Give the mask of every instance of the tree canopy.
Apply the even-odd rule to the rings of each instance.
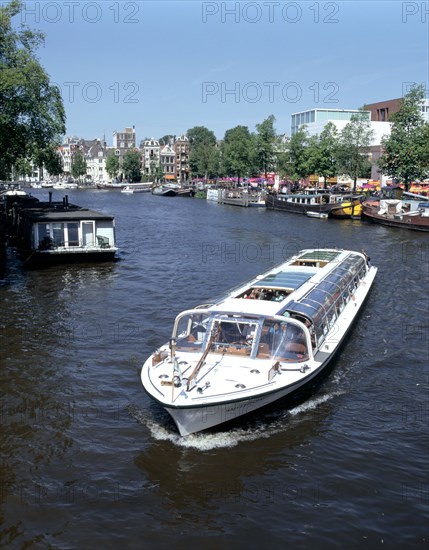
[[[187,136],[190,143],[190,156],[189,160],[192,173],[196,175],[204,176],[206,180],[209,174],[217,172],[219,160],[216,138],[213,132],[202,126],[198,126],[192,128],[187,131]]]
[[[227,174],[237,176],[239,179],[249,173],[252,160],[253,146],[253,141],[252,136],[246,126],[239,125],[226,131],[222,148],[222,154],[224,167]]]
[[[275,168],[276,160],[275,150],[276,134],[274,127],[275,117],[271,115],[261,123],[256,125],[256,129],[257,131],[255,139],[255,156],[256,166],[265,174],[265,178],[267,178],[267,173]]]
[[[325,126],[320,135],[313,136],[308,141],[307,160],[309,173],[324,177],[324,185],[326,188],[327,178],[336,176],[338,172],[338,157],[339,139],[337,130],[335,126],[332,122],[328,122]]]
[[[140,152],[135,150],[128,150],[124,155],[122,162],[122,171],[126,180],[129,182],[139,182],[141,179],[141,159]]]
[[[305,126],[303,126],[293,135],[289,141],[287,151],[280,156],[280,167],[283,174],[295,182],[309,175],[310,171],[309,167],[307,150],[307,146],[309,139],[308,133]]]
[[[52,149],[52,145],[59,144],[61,136],[65,133],[65,113],[62,98],[58,87],[51,85],[49,77],[37,59],[35,52],[44,39],[43,34],[31,30],[23,25],[19,31],[13,28],[11,20],[22,11],[22,0],[13,0],[8,4],[0,7],[0,152],[0,180],[11,176],[12,167],[22,158],[38,162],[43,155],[43,151]]]
[[[392,127],[390,135],[382,138],[382,155],[378,161],[379,168],[386,174],[394,178],[398,182],[404,182],[407,192],[413,180],[420,180],[428,177],[429,171],[429,125],[424,122],[421,112],[421,105],[424,98],[424,86],[414,86],[404,98],[399,111],[390,116]]]
[[[120,165],[119,158],[116,154],[111,154],[107,157],[106,162],[106,171],[111,179],[115,179],[118,175],[120,170]]]
[[[353,188],[355,192],[358,177],[366,177],[371,166],[368,157],[371,143],[374,132],[371,128],[370,121],[366,113],[363,111],[352,115],[350,121],[342,130],[339,139],[339,147],[338,154],[339,168],[344,174],[348,174],[354,181]]]
[[[78,179],[85,175],[87,171],[87,165],[85,160],[81,152],[77,151],[73,157],[71,167],[71,173],[74,178]]]

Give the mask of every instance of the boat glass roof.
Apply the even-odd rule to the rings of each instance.
[[[273,273],[260,280],[257,284],[253,285],[257,288],[286,288],[294,290],[298,288],[313,276],[316,271],[307,272],[299,271],[285,271],[283,272]]]
[[[340,255],[341,251],[327,250],[314,250],[305,253],[300,256],[299,255],[299,259],[306,259],[310,260],[314,259],[326,261],[332,261]]]

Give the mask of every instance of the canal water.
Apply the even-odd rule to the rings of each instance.
[[[69,191],[70,202],[115,215],[120,260],[113,264],[57,267],[26,272],[12,250],[0,279],[1,321],[1,443],[0,544],[6,548],[46,549],[258,548],[428,548],[428,294],[429,252],[427,235],[354,221],[321,220],[265,210],[218,205],[199,199],[158,197],[147,194],[129,196],[113,191]],[[174,316],[182,310],[203,303],[307,247],[364,248],[379,269],[376,281],[352,334],[321,385],[299,403],[278,403],[227,428],[180,438],[167,413],[149,400],[140,383],[140,368],[147,356],[169,338]],[[54,199],[62,200],[64,193],[54,190]],[[47,198],[47,191],[37,190],[34,195]]]

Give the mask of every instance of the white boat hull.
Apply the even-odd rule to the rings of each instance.
[[[240,417],[271,404],[287,396],[306,385],[323,371],[321,369],[313,372],[296,384],[272,391],[264,395],[259,394],[227,403],[189,408],[184,409],[178,408],[164,407],[166,411],[170,414],[181,436],[185,436],[212,428],[219,425],[235,420]]]
[[[326,261],[322,254],[319,258],[304,251],[289,262],[232,291],[223,299],[214,305],[184,312],[176,319],[173,342],[178,341],[170,350],[166,344],[146,360],[141,371],[141,382],[149,396],[160,404],[169,413],[182,436],[202,431],[228,422],[280,400],[311,383],[324,372],[344,341],[361,309],[375,278],[377,268],[367,266],[363,254],[345,251]],[[312,315],[307,314],[308,325],[297,317],[303,305],[305,316],[307,296],[316,290],[319,281],[325,289],[329,279],[336,288],[344,288],[335,298],[331,293],[331,305],[327,302]],[[288,275],[295,280],[300,274],[306,280],[297,284],[296,290],[278,300],[278,296],[267,296],[249,299],[248,291],[258,286],[272,290],[273,286],[289,285]],[[184,331],[182,326],[191,326],[187,318],[194,320],[206,316],[211,320],[205,331],[201,321],[191,327],[198,328],[197,333]],[[243,344],[236,341],[236,334],[227,345],[227,332],[232,328],[238,330],[241,336],[251,339]],[[288,332],[297,328],[305,338],[305,345]],[[280,339],[287,346],[280,352]],[[344,276],[345,286],[337,284]]]

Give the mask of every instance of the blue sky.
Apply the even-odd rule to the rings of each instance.
[[[338,1],[284,2],[279,0],[255,2],[249,1],[132,1],[24,0],[24,12],[14,20],[46,33],[45,45],[38,50],[39,58],[52,80],[61,87],[67,115],[67,134],[91,139],[105,135],[110,146],[113,132],[135,124],[138,142],[143,138],[183,133],[193,126],[207,126],[220,140],[228,129],[240,124],[255,130],[255,126],[271,114],[275,115],[277,133],[290,133],[290,114],[311,108],[360,108],[363,104],[401,97],[409,83],[424,83],[429,91],[429,1]]]

